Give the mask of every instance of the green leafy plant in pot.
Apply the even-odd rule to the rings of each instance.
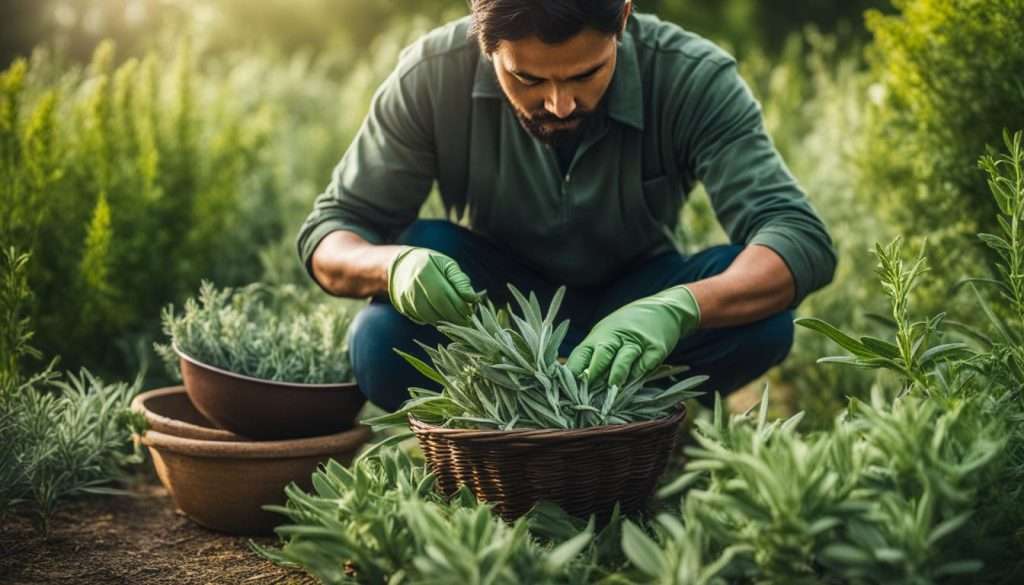
[[[222,428],[252,439],[282,439],[325,435],[351,428],[365,400],[353,379],[347,353],[346,335],[355,311],[342,301],[323,303],[304,302],[292,287],[270,287],[257,283],[238,289],[216,289],[209,281],[202,282],[198,299],[188,298],[182,314],[176,314],[172,305],[162,312],[163,329],[172,342],[154,345],[173,376],[183,379],[189,397],[200,413]]]
[[[479,303],[467,326],[442,322],[438,327],[452,342],[434,349],[422,344],[433,365],[400,351],[404,358],[428,378],[441,385],[441,391],[410,387],[411,398],[396,412],[366,421],[381,427],[410,424],[443,492],[450,495],[466,484],[477,497],[494,503],[496,511],[508,520],[521,516],[540,500],[555,502],[572,514],[583,517],[596,513],[599,520],[606,518],[618,501],[625,513],[639,509],[654,488],[674,444],[677,431],[686,414],[684,401],[699,394],[693,391],[707,376],[692,376],[676,382],[673,377],[688,369],[684,366],[663,366],[646,376],[629,380],[621,386],[575,376],[558,358],[558,349],[568,330],[569,320],[553,323],[566,289],[559,287],[545,315],[534,293],[528,298],[512,285],[508,286],[521,314],[495,307],[489,299]]]

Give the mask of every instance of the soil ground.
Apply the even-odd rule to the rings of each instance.
[[[90,497],[65,503],[52,518],[49,535],[44,538],[34,531],[29,520],[24,518],[7,519],[0,528],[0,583],[7,585],[106,585],[110,584],[155,585],[229,584],[234,585],[311,585],[317,582],[301,571],[282,568],[260,557],[249,548],[249,538],[225,535],[200,527],[176,510],[170,497],[153,476],[141,477],[132,490],[134,497],[114,496]],[[276,544],[274,537],[252,539],[262,545]]]

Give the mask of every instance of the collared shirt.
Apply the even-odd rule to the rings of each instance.
[[[808,294],[831,281],[837,258],[826,228],[764,131],[760,106],[737,73],[735,60],[712,42],[652,15],[634,14],[618,42],[616,67],[606,95],[605,115],[587,129],[566,172],[562,173],[554,150],[530,136],[504,99],[492,63],[467,34],[471,22],[468,16],[431,31],[402,52],[397,67],[374,94],[369,114],[298,233],[297,252],[312,277],[311,256],[322,238],[334,230],[351,230],[373,244],[391,243],[415,218],[435,182],[449,216],[508,250],[552,282],[576,286],[599,286],[617,278],[630,264],[674,248],[669,237],[678,224],[681,206],[698,181],[704,184],[719,222],[733,243],[766,245],[780,255],[795,277],[794,307]]]

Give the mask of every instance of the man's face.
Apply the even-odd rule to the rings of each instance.
[[[563,43],[555,45],[546,44],[535,36],[515,41],[502,41],[491,56],[496,74],[505,96],[525,129],[542,142],[553,144],[572,138],[583,130],[587,117],[595,112],[609,85],[615,68],[617,41],[615,36],[585,27],[581,32]]]

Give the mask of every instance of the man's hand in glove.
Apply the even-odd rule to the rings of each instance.
[[[471,303],[480,302],[482,293],[475,292],[469,278],[451,257],[436,251],[420,247],[407,247],[397,255],[388,268],[388,292],[392,305],[402,314],[417,324],[434,324],[441,320],[463,325],[468,323],[473,310]]]
[[[607,373],[609,385],[621,385],[628,380],[641,378],[659,366],[681,338],[696,330],[700,322],[700,310],[695,298],[687,287],[680,285],[632,302],[616,310],[598,322],[587,336],[571,353],[566,364],[577,377],[587,370],[590,381],[596,380]]]

